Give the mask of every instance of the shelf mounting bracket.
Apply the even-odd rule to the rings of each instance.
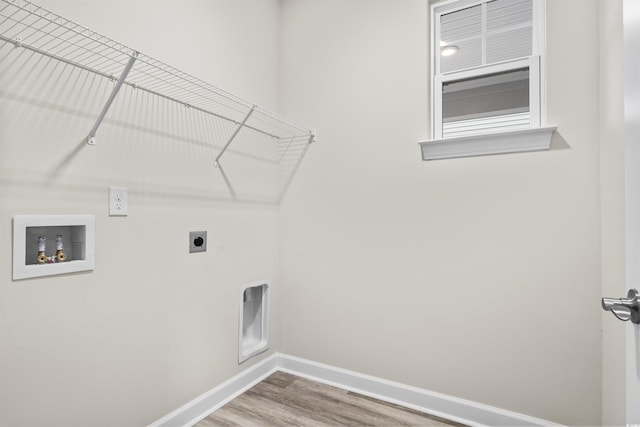
[[[309,137],[307,142],[293,169],[293,170],[283,188],[278,200],[278,204],[281,202],[289,187],[294,177],[297,173],[298,169],[302,162],[310,145],[314,142],[316,137],[316,132],[313,128],[309,133]]]
[[[96,136],[97,131],[100,126],[119,91],[125,81],[137,58],[138,58],[139,52],[133,51],[130,58],[121,75],[115,85],[108,99],[89,134],[87,138],[87,143],[90,145],[95,145],[96,141],[95,134]]]
[[[239,123],[236,129],[222,149],[216,158],[214,162],[214,166],[218,168],[219,166],[219,160],[240,131],[256,108],[256,105],[253,105],[250,110],[244,118],[241,123]]]

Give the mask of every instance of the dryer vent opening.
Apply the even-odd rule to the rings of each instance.
[[[270,284],[267,280],[248,284],[241,287],[240,309],[239,342],[239,364],[253,356],[267,350],[269,347],[269,289]]]

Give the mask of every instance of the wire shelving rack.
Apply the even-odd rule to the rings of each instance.
[[[295,147],[296,163],[294,169],[298,167],[308,147],[315,139],[315,130],[306,128],[283,116],[221,89],[211,84],[63,17],[26,0],[0,0],[0,42],[11,43],[18,49],[26,49],[112,80],[114,84],[111,94],[98,114],[94,125],[87,135],[87,144],[97,144],[97,134],[103,120],[108,114],[112,103],[122,86],[129,86],[234,124],[235,130],[224,143],[215,160],[215,167],[220,166],[221,158],[239,132],[255,132],[278,145],[279,158],[291,162],[291,154],[287,151]]]

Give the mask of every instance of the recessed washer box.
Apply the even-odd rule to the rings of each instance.
[[[243,285],[240,290],[239,349],[239,364],[250,358],[269,349],[270,343],[269,334],[269,313],[270,309],[269,294],[270,280],[264,280]]]
[[[14,280],[91,270],[95,268],[95,219],[93,215],[16,215],[13,219],[13,276]],[[59,243],[63,245],[64,261],[49,262],[55,257]],[[39,258],[43,243],[46,262]]]

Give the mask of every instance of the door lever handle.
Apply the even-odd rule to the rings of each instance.
[[[634,324],[640,324],[640,292],[636,289],[630,289],[627,294],[627,298],[602,298],[601,304],[605,311],[610,311],[619,319],[623,321],[631,320]]]

